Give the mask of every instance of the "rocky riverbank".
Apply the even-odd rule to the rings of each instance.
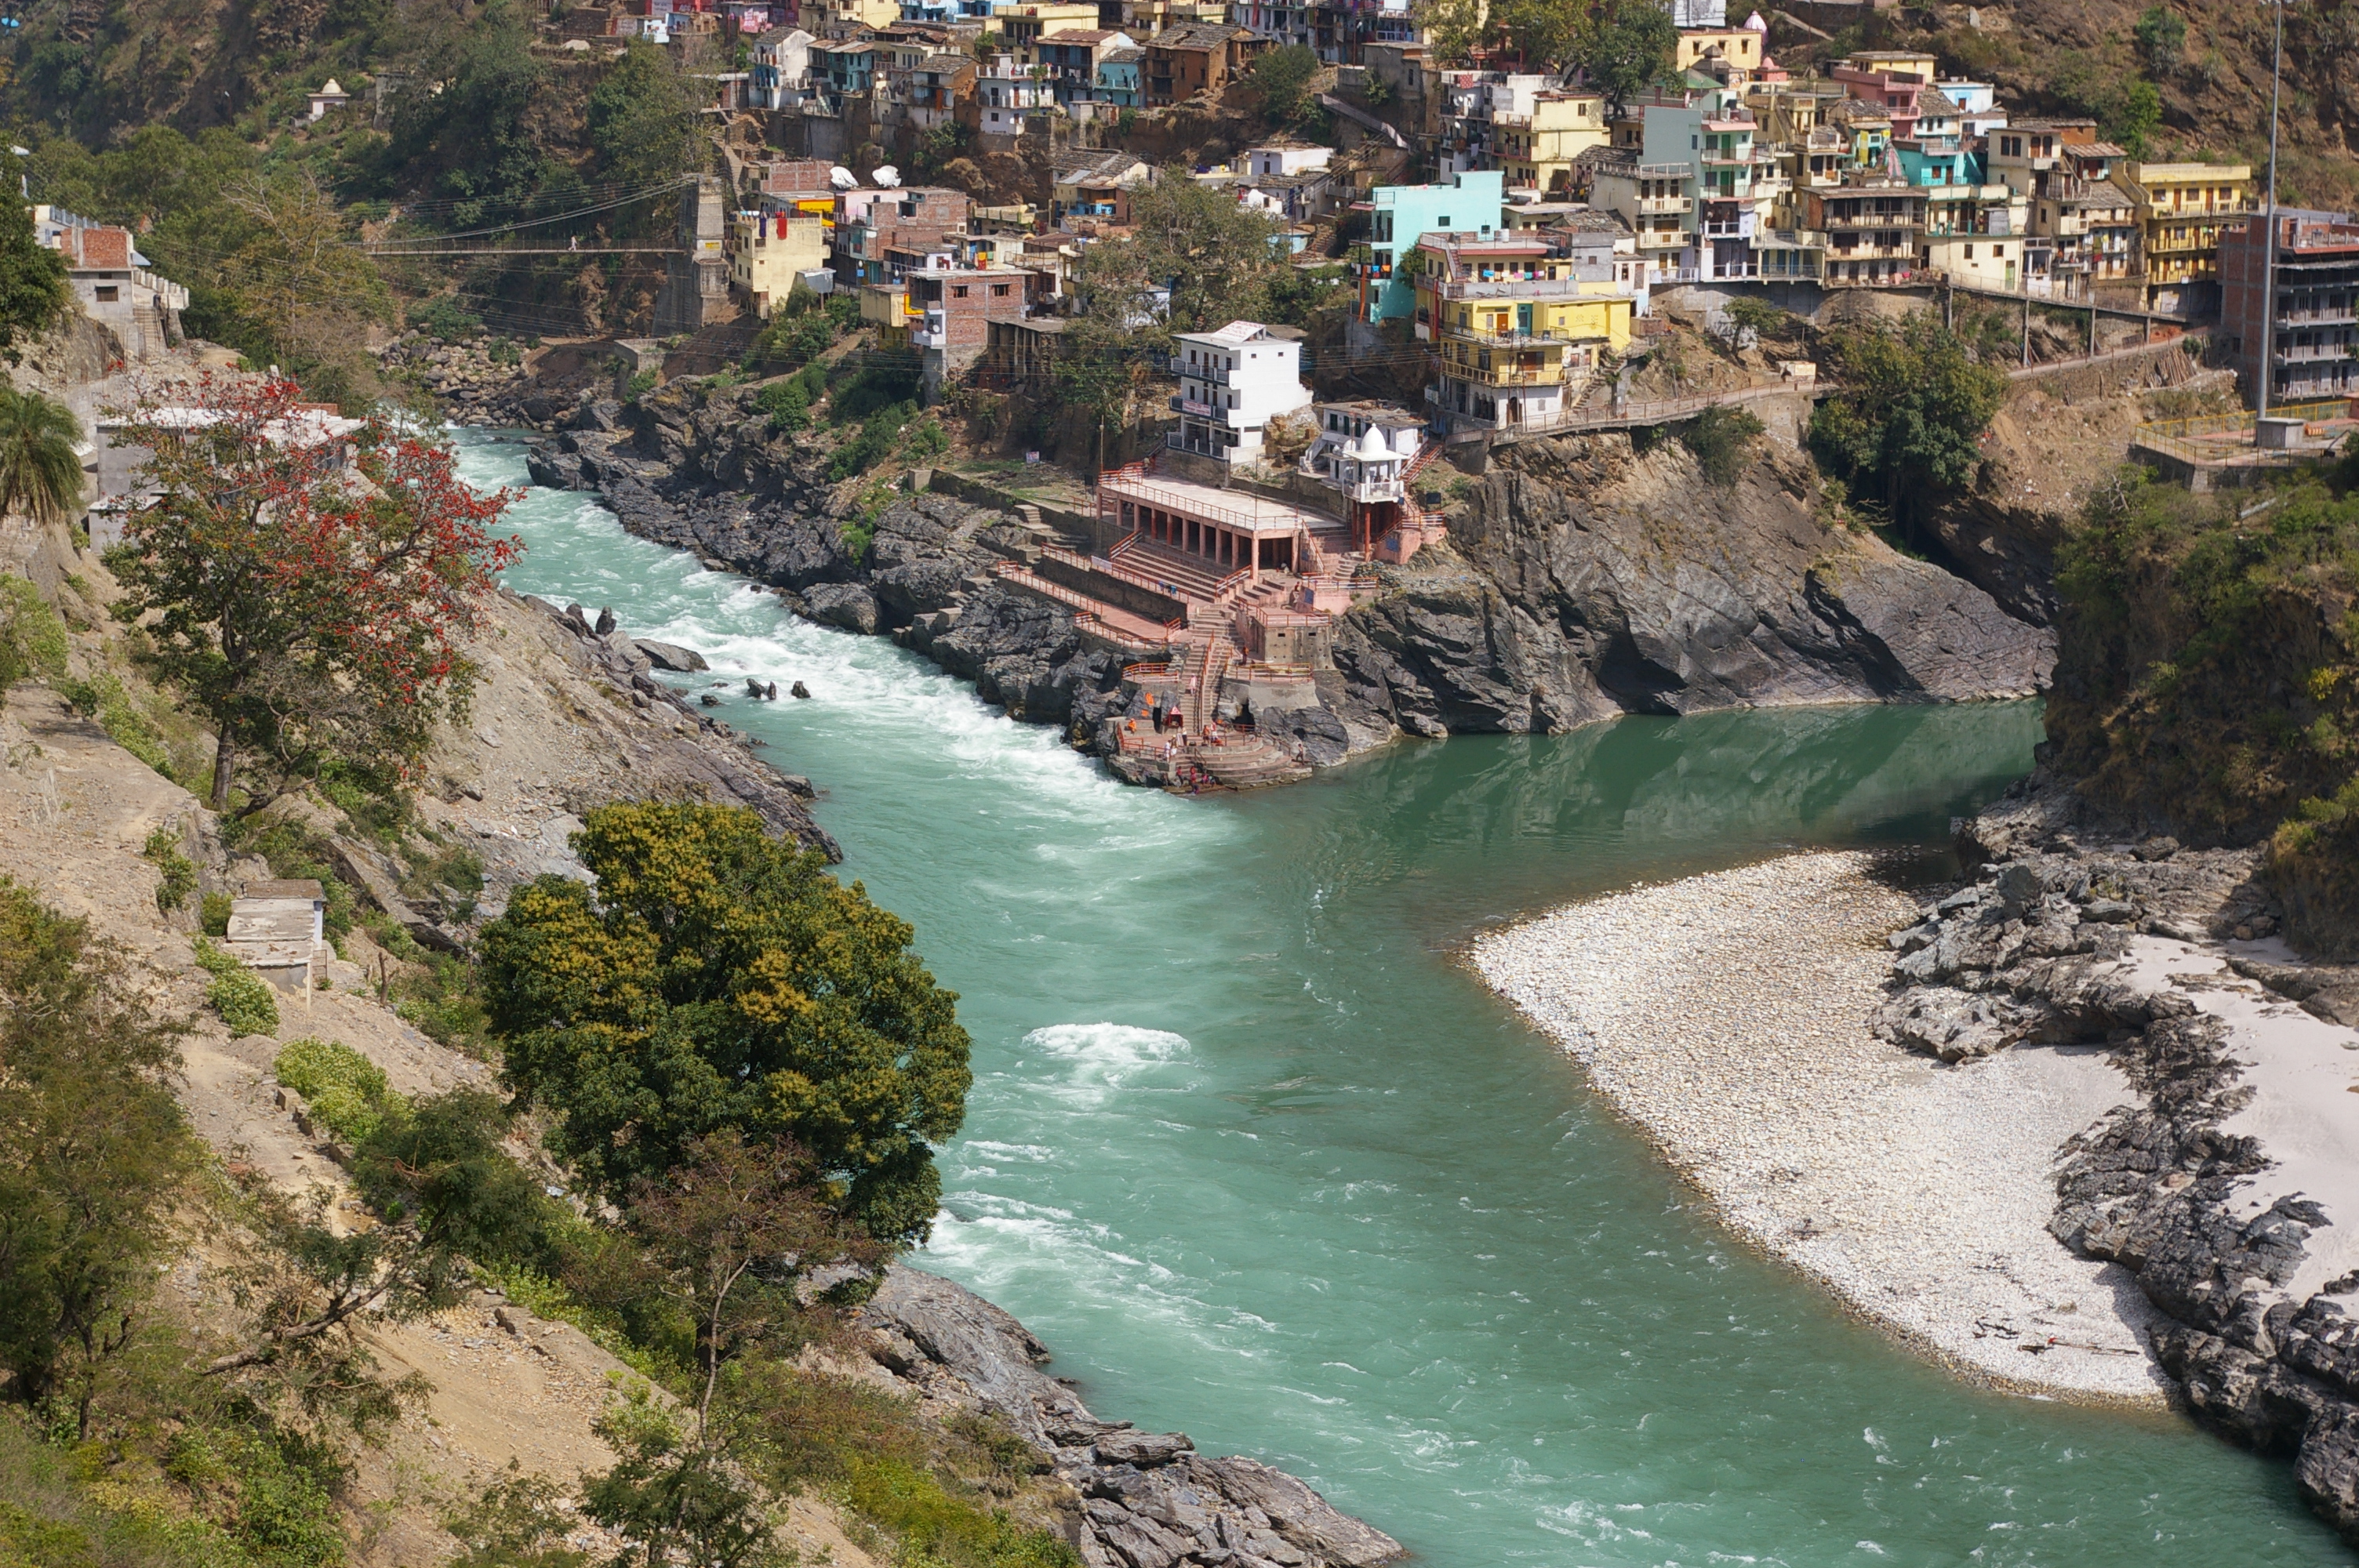
[[[2274,935],[2282,915],[2246,849],[2190,849],[2093,817],[2068,788],[2045,781],[2021,786],[1959,833],[1971,880],[1912,894],[1864,855],[1806,855],[1599,900],[1480,940],[1471,957],[1486,979],[1585,1064],[1598,1087],[1710,1195],[1733,1228],[1820,1280],[1851,1306],[1969,1376],[2063,1396],[2143,1402],[2169,1398],[2241,1443],[2291,1456],[2304,1500],[2359,1545],[2359,969],[2302,964]]]
[[[1353,610],[1337,628],[1332,663],[1298,709],[1257,714],[1263,727],[1321,766],[1401,735],[1553,731],[1627,712],[1669,714],[1789,703],[1951,701],[2027,695],[2044,688],[2053,660],[2053,633],[2011,614],[1972,582],[1817,516],[1817,473],[1796,442],[1800,404],[1777,414],[1756,460],[1734,485],[1712,485],[1677,440],[1637,447],[1623,434],[1515,446],[1482,481],[1459,481],[1448,538],[1385,575],[1386,592]],[[536,483],[597,493],[631,531],[770,585],[800,614],[860,633],[888,634],[935,659],[1022,719],[1060,725],[1112,753],[1110,720],[1139,705],[1120,677],[1128,652],[1077,624],[1069,607],[994,576],[993,567],[1051,543],[1090,548],[1029,519],[930,494],[879,497],[832,474],[830,440],[773,432],[739,389],[707,395],[682,387],[659,390],[631,407],[586,395],[531,452]]]
[[[1890,1040],[1971,1065],[2039,1054],[2039,1047],[2103,1044],[2134,1093],[2062,1148],[2050,1231],[2078,1254],[2122,1267],[2162,1318],[2147,1336],[2158,1358],[2200,1418],[2242,1443],[2292,1456],[2297,1488],[2354,1546],[2359,1540],[2359,968],[2305,965],[2272,935],[2284,914],[2257,877],[2258,852],[2247,849],[2189,849],[2096,816],[2065,785],[2043,779],[2024,785],[1962,829],[1961,849],[1981,867],[1976,881],[1935,903],[1891,940],[1901,952],[1876,1027]]]
[[[1397,1541],[1335,1509],[1300,1480],[1250,1458],[1202,1456],[1185,1434],[1146,1433],[1093,1416],[1069,1387],[1039,1369],[1049,1358],[1047,1348],[1012,1316],[949,1281],[897,1264],[859,1319],[875,1361],[938,1417],[979,1411],[995,1417],[1029,1444],[1072,1496],[1066,1519],[1069,1538],[1090,1568],[1369,1568],[1407,1555]]]
[[[1484,978],[1582,1064],[1596,1088],[1704,1193],[1731,1228],[1821,1282],[1854,1311],[1975,1379],[2064,1397],[2159,1404],[2166,1387],[2142,1339],[2157,1318],[2121,1271],[2072,1254],[2048,1231],[2055,1204],[2049,1174],[2059,1145],[2123,1098],[2125,1086],[2097,1052],[2023,1054],[1966,1075],[1878,1040],[1869,1026],[1891,960],[1885,936],[1918,908],[1883,863],[1865,854],[1799,855],[1589,902],[1477,940],[1470,957]]]

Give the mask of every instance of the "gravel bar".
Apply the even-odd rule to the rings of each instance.
[[[1875,876],[1875,856],[1822,851],[1602,897],[1477,939],[1469,957],[1486,981],[1585,1065],[1595,1087],[1711,1198],[1731,1228],[1822,1283],[1849,1307],[1974,1382],[2089,1401],[2161,1406],[2169,1385],[2150,1355],[2147,1327],[2159,1319],[2124,1269],[2076,1257],[2049,1233],[2057,1152],[2066,1139],[2133,1096],[2101,1048],[2020,1048],[1952,1067],[1876,1040],[1867,1025],[1891,964],[1886,935],[1919,918],[1917,902]]]

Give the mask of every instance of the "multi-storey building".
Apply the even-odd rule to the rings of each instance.
[[[782,110],[801,102],[811,86],[810,55],[813,35],[799,27],[780,27],[761,34],[750,49],[748,103],[756,109]]]
[[[1496,427],[1549,424],[1584,390],[1601,354],[1627,345],[1634,300],[1616,285],[1608,251],[1605,262],[1557,254],[1547,242],[1525,234],[1438,233],[1427,234],[1419,245],[1418,335],[1439,344],[1438,381],[1428,396],[1453,424]]]
[[[1203,92],[1217,92],[1245,70],[1268,43],[1247,29],[1223,25],[1188,24],[1165,29],[1146,43],[1145,99],[1147,107],[1161,107],[1182,103]]]
[[[1070,29],[1087,29],[1099,27],[1100,10],[1094,0],[1027,0],[1020,5],[1002,2],[993,7],[987,27],[998,32],[1006,47],[1019,52],[1027,51],[1046,35]]]
[[[1635,149],[1622,148],[1599,157],[1591,168],[1591,200],[1595,207],[1615,213],[1630,226],[1636,257],[1651,285],[1678,280],[1686,269],[1684,258],[1691,254],[1696,243],[1696,169],[1691,162],[1645,163]]]
[[[1985,157],[1987,176],[2028,197],[2047,193],[2051,175],[2087,176],[2093,173],[2085,157],[2075,157],[2068,149],[2094,146],[2098,142],[2094,119],[2054,118],[2019,121],[1990,135]]]
[[[1243,0],[1232,8],[1234,21],[1268,41],[1274,47],[1312,47],[1314,37],[1310,22],[1312,7],[1308,0]]]
[[[1859,174],[1832,189],[1815,188],[1797,192],[1803,217],[1801,227],[1826,235],[1824,281],[1830,285],[1888,285],[1909,281],[1920,265],[1921,238],[1925,224],[1928,191],[1895,178]]]
[[[737,212],[731,227],[731,283],[756,317],[767,317],[783,305],[797,281],[826,271],[836,195],[831,184],[829,165],[821,161],[795,160],[772,164],[765,172],[756,207]]]
[[[2136,208],[2132,197],[2112,179],[2080,180],[2054,194],[2041,196],[2031,202],[2036,251],[2031,265],[2035,278],[2044,270],[2053,294],[2069,298],[2087,298],[2106,286],[2125,286],[2135,280],[2138,228]]]
[[[1850,91],[1853,98],[1885,111],[1890,119],[1892,135],[1899,138],[1911,135],[1919,114],[1919,95],[1932,87],[1937,70],[1934,55],[1914,51],[1873,50],[1854,53],[1831,70],[1830,79]]]
[[[2128,191],[2138,208],[2140,261],[2147,304],[2154,309],[2201,309],[2219,283],[2218,251],[2221,233],[2228,223],[2250,214],[2254,207],[2254,188],[2249,166],[2129,161],[2125,167]]]
[[[1052,168],[1050,222],[1060,229],[1077,218],[1123,228],[1130,222],[1129,192],[1157,178],[1152,165],[1129,153],[1078,150],[1058,154]]]
[[[1502,123],[1528,127],[1536,97],[1554,85],[1554,78],[1544,74],[1467,70],[1442,73],[1442,119],[1435,153],[1440,173],[1500,168],[1499,133]]]
[[[1355,263],[1362,316],[1370,322],[1413,318],[1416,307],[1413,286],[1397,265],[1414,252],[1425,233],[1437,231],[1493,232],[1501,226],[1504,203],[1504,175],[1496,169],[1460,172],[1433,184],[1375,187],[1369,191],[1367,259]]]
[[[1056,88],[1049,66],[1027,63],[1012,53],[1002,53],[984,63],[973,78],[973,117],[977,130],[987,136],[1016,136],[1024,135],[1028,125],[1055,108]]]
[[[1534,94],[1527,113],[1494,115],[1495,156],[1508,188],[1554,194],[1571,190],[1577,159],[1583,151],[1608,145],[1603,98],[1593,92],[1553,89]]]
[[[995,265],[983,268],[939,267],[910,271],[905,276],[909,344],[919,351],[926,402],[937,400],[945,383],[960,375],[982,357],[989,342],[988,321],[1020,320],[1026,313],[1030,292],[1040,287],[1037,275],[1016,267]]]
[[[1299,381],[1300,341],[1253,321],[1234,321],[1213,332],[1176,333],[1173,369],[1181,384],[1172,406],[1181,416],[1180,429],[1170,437],[1170,447],[1228,463],[1258,461],[1269,421],[1310,406],[1312,395]]]
[[[1095,102],[1100,66],[1114,51],[1136,48],[1128,34],[1094,28],[1067,29],[1047,35],[1034,47],[1033,60],[1046,71],[1056,102],[1070,108],[1073,103]]]
[[[2223,304],[2221,329],[2247,399],[2255,397],[2266,374],[2272,405],[2346,396],[2359,391],[2359,225],[2347,213],[2281,209],[2277,213],[2275,290],[2269,287],[2267,216],[2256,215],[2227,224],[2218,248]],[[2275,329],[2269,327],[2273,293]]]
[[[963,192],[933,187],[843,191],[838,196],[833,261],[838,282],[846,287],[891,280],[898,276],[892,254],[919,254],[941,246],[946,237],[966,229],[970,200]]]

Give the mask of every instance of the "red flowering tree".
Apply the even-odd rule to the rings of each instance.
[[[478,493],[460,479],[447,446],[375,417],[352,421],[304,400],[293,381],[207,377],[193,389],[144,395],[116,439],[147,452],[122,544],[107,559],[126,592],[115,613],[147,627],[162,672],[206,708],[219,734],[211,805],[225,810],[242,767],[248,773],[249,806],[261,805],[331,755],[356,767],[397,766],[422,748],[435,719],[464,701],[473,676],[461,645],[478,624],[496,574],[520,553],[520,542],[491,533],[514,492]]]

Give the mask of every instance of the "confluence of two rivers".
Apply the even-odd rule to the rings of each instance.
[[[730,720],[823,790],[819,814],[873,897],[905,918],[973,1038],[976,1081],[963,1133],[942,1154],[947,1208],[918,1265],[950,1274],[1021,1317],[1100,1413],[1289,1468],[1440,1568],[1527,1564],[2281,1564],[2349,1561],[2294,1497],[2288,1473],[2164,1416],[2128,1416],[1965,1389],[1843,1316],[1813,1288],[1733,1243],[1585,1086],[1581,1073],[1451,957],[1482,927],[1597,892],[1741,863],[1790,847],[1928,844],[2027,767],[2040,721],[2033,705],[1793,709],[1614,722],[1553,738],[1473,737],[1400,745],[1300,786],[1193,802],[1114,784],[1049,729],[1010,722],[929,664],[888,643],[801,623],[762,591],[625,533],[587,497],[533,489],[510,517],[529,548],[506,579],[519,590],[613,609],[626,630],[702,651]],[[461,431],[462,470],[478,486],[525,483],[520,445]],[[813,701],[748,702],[744,676],[809,683]]]

